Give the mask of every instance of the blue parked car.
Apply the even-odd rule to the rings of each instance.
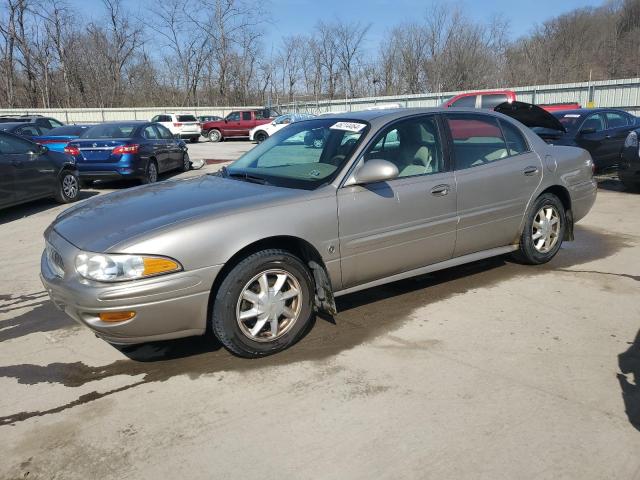
[[[78,138],[83,133],[95,125],[66,125],[64,126],[55,128],[47,132],[43,135],[33,137],[32,140],[42,145],[46,145],[49,150],[63,152],[65,148],[70,141]]]
[[[72,141],[63,150],[75,157],[82,183],[87,185],[96,180],[136,179],[148,184],[156,182],[160,173],[176,169],[187,171],[192,167],[185,142],[174,137],[168,129],[157,123],[142,121],[130,121],[128,122],[112,122],[97,125],[87,130],[77,139]]]
[[[33,140],[33,138],[43,134],[43,130],[34,124],[27,123],[21,122],[4,122],[0,124],[0,130],[5,132],[20,136],[29,140]]]

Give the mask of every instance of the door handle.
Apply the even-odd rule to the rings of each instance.
[[[430,191],[432,195],[437,196],[444,196],[448,194],[449,192],[450,186],[445,184],[441,185],[440,185],[433,187]]]
[[[534,166],[529,166],[524,169],[523,172],[524,175],[530,176],[534,175],[538,173],[538,168]]]

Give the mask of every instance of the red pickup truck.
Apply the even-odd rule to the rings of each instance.
[[[516,100],[516,92],[509,90],[498,90],[496,91],[482,91],[459,94],[449,99],[442,104],[443,107],[458,107],[479,108],[492,109],[498,105],[505,102],[512,102]],[[576,102],[561,103],[542,105],[537,105],[549,112],[563,110],[568,110],[581,108],[580,104]]]
[[[259,125],[271,122],[278,114],[275,110],[268,108],[262,109],[233,111],[221,120],[206,122],[202,124],[202,135],[207,137],[213,142],[218,142],[231,137],[249,137],[249,131]]]

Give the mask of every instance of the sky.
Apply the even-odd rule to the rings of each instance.
[[[330,21],[337,18],[343,20],[358,21],[371,26],[367,39],[366,49],[377,48],[386,31],[403,21],[420,20],[432,0],[262,0],[261,5],[271,14],[265,26],[265,47],[278,47],[283,36],[309,33],[318,20]],[[535,25],[553,17],[580,7],[603,5],[606,0],[440,0],[440,3],[458,6],[472,19],[487,21],[494,16],[503,16],[509,25],[509,32],[512,39],[518,38],[530,32]],[[101,0],[67,0],[83,18],[95,17],[101,10]],[[141,5],[153,5],[154,0],[124,0],[125,6],[137,11]]]

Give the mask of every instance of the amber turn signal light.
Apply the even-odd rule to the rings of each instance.
[[[143,276],[149,276],[156,275],[162,273],[168,273],[174,271],[180,270],[180,265],[176,262],[172,260],[166,258],[144,257],[143,262],[144,267]]]
[[[124,311],[122,312],[103,312],[99,314],[100,320],[104,322],[120,322],[124,321],[129,320],[135,317],[136,313],[133,311]]]

